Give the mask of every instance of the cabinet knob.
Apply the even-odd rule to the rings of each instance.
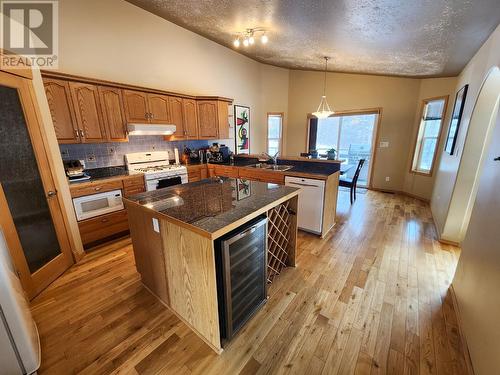
[[[100,220],[102,221],[100,222],[105,223],[109,221],[109,219],[105,218],[104,218]]]
[[[75,134],[75,138],[80,138],[79,130],[78,129],[74,129]]]
[[[101,189],[101,187],[95,187],[94,190],[96,191],[100,191]]]

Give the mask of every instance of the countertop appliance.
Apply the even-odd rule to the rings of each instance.
[[[153,152],[145,152],[126,154],[125,157],[126,162],[129,173],[144,173],[146,186],[146,190],[150,191],[179,184],[188,183],[187,168],[184,166],[176,164],[172,166],[169,161],[169,155],[168,151],[155,151]]]
[[[285,186],[289,186],[299,188],[302,190],[298,200],[298,227],[303,230],[317,234],[321,234],[323,221],[323,205],[324,199],[325,181],[321,180],[305,178],[285,176]]]
[[[31,374],[36,372],[40,365],[41,354],[39,337],[36,325],[31,315],[28,302],[25,297],[23,290],[15,270],[12,264],[9,251],[1,227],[0,229],[0,341],[0,372],[3,374]]]
[[[219,318],[222,345],[228,342],[260,308],[267,301],[267,219],[264,215],[259,217],[234,230],[216,241],[215,248]]]
[[[90,179],[90,176],[84,172],[84,166],[81,160],[64,160],[63,163],[65,170],[66,175],[71,183],[72,182],[87,180]]]
[[[224,145],[220,145],[222,146],[218,146],[218,149],[212,150],[210,153],[210,158],[207,158],[209,162],[214,163],[224,163],[228,161],[229,161],[229,159],[230,151],[228,147]]]
[[[87,195],[75,198],[73,198],[73,203],[77,219],[77,221],[81,221],[87,219],[106,214],[124,209],[122,198],[122,191],[118,188],[117,190]]]

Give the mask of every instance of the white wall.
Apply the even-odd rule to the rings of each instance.
[[[60,48],[59,68],[61,72],[190,94],[223,96],[233,98],[235,104],[251,106],[251,150],[254,154],[265,150],[265,112],[270,111],[287,111],[288,70],[264,65],[176,25],[122,0],[59,0],[60,15],[59,22]]]
[[[488,123],[479,120],[476,126],[469,127],[474,106],[481,86],[489,70],[496,65],[500,65],[500,25],[487,40],[461,73],[458,78],[455,91],[465,85],[470,84],[457,141],[456,154],[451,156],[446,153],[442,153],[431,200],[431,209],[441,238],[450,241],[459,242],[463,240],[467,227],[475,196],[475,184],[483,148]]]
[[[413,127],[409,134],[410,138],[410,146],[413,147],[421,120],[422,112],[421,114],[423,100],[435,97],[448,96],[448,105],[442,125],[440,142],[438,145],[436,158],[432,174],[430,176],[412,173],[410,171],[413,158],[412,147],[408,153],[408,158],[406,166],[404,185],[402,190],[412,195],[426,200],[430,200],[438,167],[440,160],[440,156],[444,147],[453,107],[454,97],[454,92],[456,84],[456,76],[449,78],[435,78],[423,79],[420,81],[419,96],[416,105],[415,117]]]

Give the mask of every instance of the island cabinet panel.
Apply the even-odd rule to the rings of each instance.
[[[198,118],[196,101],[192,99],[182,99],[183,107],[184,125],[184,129],[186,137],[193,139],[198,138]]]
[[[165,95],[157,94],[147,94],[149,108],[149,112],[150,122],[156,124],[169,124],[171,120],[170,118],[169,105],[169,96]]]
[[[79,129],[81,141],[85,143],[93,143],[106,141],[106,134],[104,129],[98,90],[97,86],[89,84],[74,82],[70,82],[70,89],[71,93],[76,117],[77,125]]]
[[[146,93],[138,91],[130,90],[122,90],[125,110],[126,118],[127,122],[136,123],[143,123],[148,121],[149,117],[148,98]]]
[[[331,228],[335,225],[336,215],[337,200],[338,194],[339,176],[340,172],[335,172],[337,173],[332,174],[327,178],[325,186],[325,197],[323,210],[322,231],[322,237],[325,237]]]
[[[124,142],[128,141],[125,114],[123,103],[122,92],[119,88],[100,86],[98,88],[103,118],[106,131],[106,139],[111,142]]]
[[[44,79],[44,87],[57,139],[59,143],[80,143],[80,137],[76,123],[75,117],[69,84],[67,81],[55,79]]]
[[[153,230],[152,223],[153,219],[159,219],[152,213],[137,209],[130,217],[129,224],[133,245],[136,267],[141,276],[143,284],[165,304],[169,307],[170,301],[168,291],[168,286],[165,261],[160,233]]]
[[[162,219],[160,227],[162,237],[168,284],[168,290],[170,301],[169,307],[208,344],[215,350],[220,353],[222,350],[220,338],[218,310],[215,262],[213,241],[190,230]]]

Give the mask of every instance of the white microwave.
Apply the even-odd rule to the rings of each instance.
[[[89,195],[76,198],[73,198],[73,203],[77,219],[79,221],[124,209],[121,190],[115,190],[111,191]]]

